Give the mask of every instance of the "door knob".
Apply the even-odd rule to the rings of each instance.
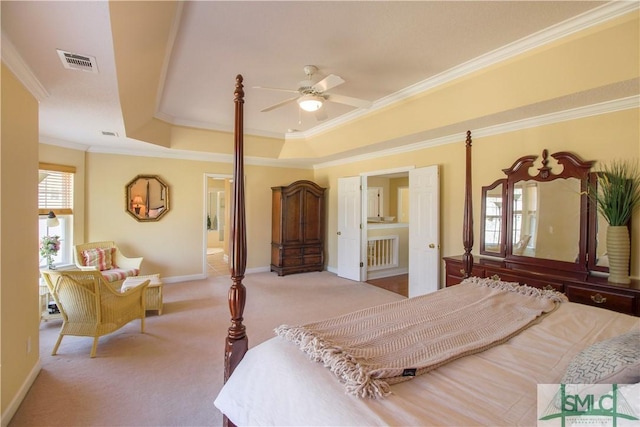
[[[435,244],[431,243],[430,245],[429,243],[429,248],[433,248],[431,249],[435,248]]]
[[[338,230],[337,235],[341,235],[341,232],[339,231]]]

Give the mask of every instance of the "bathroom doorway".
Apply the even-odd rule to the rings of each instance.
[[[204,248],[204,270],[207,277],[218,276],[229,276],[228,260],[229,248],[229,230],[228,226],[230,214],[228,210],[232,177],[231,175],[206,174],[205,179],[205,225]]]

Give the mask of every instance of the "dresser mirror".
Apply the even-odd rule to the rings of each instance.
[[[141,222],[157,221],[165,215],[169,210],[169,187],[158,175],[138,175],[125,186],[125,201],[126,211],[137,220]]]
[[[577,263],[580,259],[579,249],[581,218],[581,180],[574,178],[568,178],[542,182],[531,180],[519,181],[513,184],[511,222],[512,226],[511,241],[511,254],[529,257],[555,260],[571,263]]]
[[[480,253],[484,255],[505,257],[506,253],[506,206],[504,203],[506,199],[506,179],[500,179],[488,186],[482,187],[482,196],[481,207],[482,211],[481,232]]]
[[[590,169],[594,162],[585,162],[575,155],[567,152],[553,153],[550,158],[545,149],[540,160],[534,155],[521,157],[509,168],[502,170],[507,176],[482,190],[481,235],[480,250],[482,254],[504,257],[508,263],[513,265],[524,264],[531,267],[536,265],[545,270],[549,269],[584,273],[588,271],[587,254],[593,244],[589,242],[589,235],[595,240],[596,234],[589,233],[589,228],[602,228],[590,223],[588,213],[588,199],[586,192]],[[499,205],[504,209],[498,210]]]

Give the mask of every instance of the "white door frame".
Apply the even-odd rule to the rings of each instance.
[[[371,176],[378,176],[398,173],[407,172],[407,173],[411,170],[415,169],[415,166],[402,167],[389,169],[364,172],[360,174],[362,182],[362,206],[368,206],[367,201],[368,192],[367,191],[367,178]],[[368,233],[367,212],[362,208],[362,222],[363,226],[361,228],[361,251],[360,256],[362,265],[364,266],[361,270],[361,281],[365,282],[368,278],[366,252],[367,254],[367,235]]]
[[[207,250],[208,244],[207,215],[208,211],[207,207],[208,201],[208,178],[219,179],[233,179],[233,175],[227,174],[217,174],[205,173],[203,179],[203,201],[204,199],[203,207],[202,222],[203,228],[202,237],[203,235],[202,250],[202,274],[203,278],[207,278]]]

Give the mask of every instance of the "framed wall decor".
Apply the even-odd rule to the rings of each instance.
[[[151,221],[157,221],[165,215],[169,210],[169,187],[158,175],[138,175],[125,186],[125,204],[127,212],[138,221],[142,222]]]

